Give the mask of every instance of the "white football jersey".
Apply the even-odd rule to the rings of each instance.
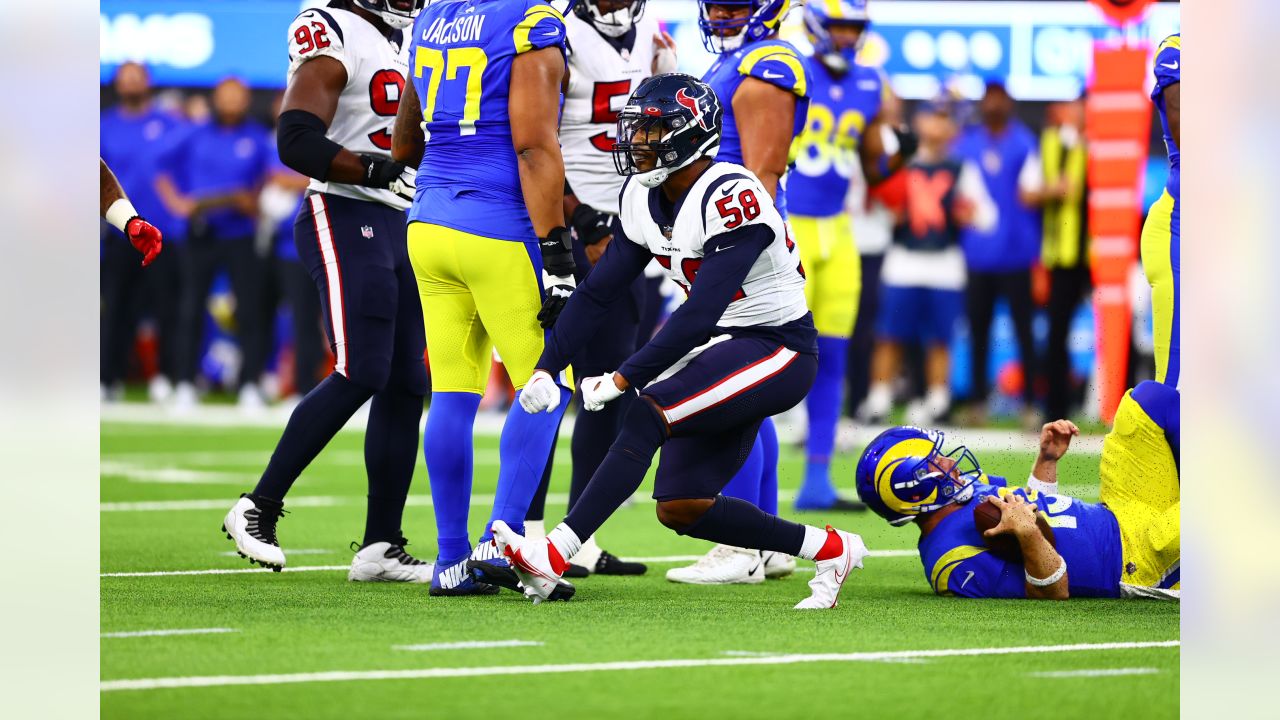
[[[637,182],[626,182],[621,199],[621,217],[626,237],[649,251],[667,272],[667,276],[687,291],[691,290],[704,256],[706,240],[739,228],[754,225],[766,226],[773,234],[773,241],[756,260],[734,301],[730,303],[716,325],[722,327],[777,326],[802,318],[808,311],[804,291],[805,282],[798,254],[788,234],[787,227],[758,178],[743,166],[724,162],[713,164],[693,185],[676,213],[673,226],[661,227],[654,214],[657,198],[650,195],[662,192],[661,187],[650,189]]]
[[[653,39],[659,32],[658,22],[647,12],[636,25],[636,36],[631,50],[617,50],[587,22],[571,13],[565,19],[569,49],[569,81],[561,120],[560,137],[567,181],[578,199],[599,211],[618,215],[619,194],[624,178],[617,174],[611,152],[616,133],[617,115],[639,83],[651,76],[655,49]]]
[[[349,78],[339,97],[336,111],[326,133],[327,138],[354,153],[390,157],[392,128],[404,86],[408,65],[408,41],[404,33],[396,30],[390,40],[365,19],[349,11],[333,7],[306,10],[298,15],[289,28],[289,81],[303,63],[318,57],[331,57],[342,63]],[[311,190],[358,199],[380,202],[397,209],[407,209],[410,204],[389,190],[337,183],[326,183],[312,178]]]

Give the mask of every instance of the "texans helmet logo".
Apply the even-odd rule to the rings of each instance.
[[[681,88],[675,96],[675,101],[682,106],[688,108],[692,113],[697,123],[702,129],[706,130],[710,129],[704,117],[704,112],[700,104],[698,99],[688,95],[685,89]]]

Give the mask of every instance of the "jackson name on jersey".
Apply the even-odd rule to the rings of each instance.
[[[588,23],[573,13],[565,17],[569,49],[569,79],[561,123],[561,135],[566,177],[577,198],[598,211],[619,214],[618,201],[623,179],[615,172],[611,152],[614,144],[618,112],[641,81],[651,75],[655,51],[653,38],[659,31],[658,21],[646,14],[636,23],[634,43],[630,49],[617,49]]]
[[[763,225],[773,231],[774,240],[756,260],[737,295],[716,324],[721,327],[778,326],[804,317],[808,312],[804,294],[804,278],[798,256],[788,235],[784,222],[758,178],[746,168],[736,164],[715,162],[689,188],[683,201],[675,206],[673,219],[664,217],[659,197],[662,187],[646,188],[639,182],[625,182],[621,198],[621,216],[625,237],[648,250],[666,271],[668,277],[689,292],[705,255],[704,246],[709,239],[726,232],[753,225]]]
[[[347,82],[340,93],[335,113],[326,133],[327,138],[354,153],[390,157],[392,128],[405,82],[408,65],[408,45],[401,30],[394,31],[389,39],[364,18],[331,4],[331,7],[310,9],[300,13],[289,27],[289,81],[305,62],[320,57],[331,57],[341,62],[347,73]],[[391,191],[346,184],[323,182],[313,178],[309,186],[312,191],[382,203],[400,210],[408,209],[408,203]]]

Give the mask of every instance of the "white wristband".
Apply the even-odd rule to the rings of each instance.
[[[1061,580],[1067,570],[1067,565],[1064,559],[1060,559],[1060,566],[1053,574],[1046,578],[1040,579],[1033,577],[1029,572],[1024,569],[1024,574],[1026,582],[1036,587],[1047,587],[1052,585]]]
[[[1041,480],[1034,475],[1032,471],[1027,481],[1027,488],[1034,490],[1042,494],[1057,494],[1058,486],[1057,482],[1050,483]]]
[[[122,232],[126,232],[126,226],[130,220],[139,215],[127,198],[119,198],[108,209],[104,217],[107,222]]]

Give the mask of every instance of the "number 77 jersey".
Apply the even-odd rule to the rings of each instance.
[[[545,0],[455,0],[432,3],[419,14],[413,27],[409,52],[409,79],[413,84],[422,110],[425,151],[418,173],[415,199],[409,214],[410,220],[439,225],[488,238],[528,242],[537,241],[521,191],[508,107],[513,61],[519,54],[554,47],[564,53],[566,32],[562,13]]]

